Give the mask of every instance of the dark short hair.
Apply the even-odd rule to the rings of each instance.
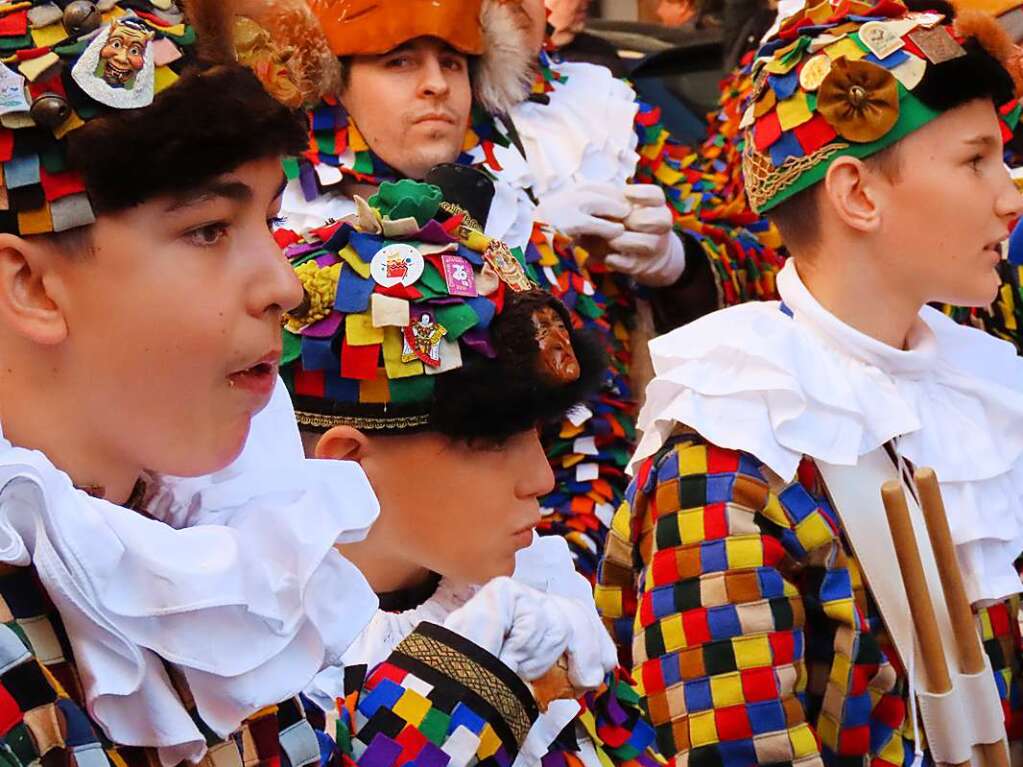
[[[71,167],[82,172],[96,214],[123,210],[159,196],[182,193],[253,160],[299,153],[305,149],[307,138],[305,119],[270,96],[253,73],[242,65],[230,64],[194,69],[183,74],[179,81],[159,95],[149,107],[110,113],[92,120],[68,136],[68,159]]]

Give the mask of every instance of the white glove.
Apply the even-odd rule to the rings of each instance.
[[[622,187],[604,183],[585,183],[580,185],[550,194],[543,198],[533,214],[537,220],[551,225],[570,237],[593,236],[610,241],[622,235],[627,227],[621,222],[628,217],[632,209],[626,198]]]
[[[675,283],[684,272],[686,261],[684,245],[673,229],[673,219],[662,187],[650,184],[633,184],[625,187],[624,194],[632,204],[632,210],[624,220],[625,232],[609,242],[610,253],[606,257],[605,262],[610,268],[633,277],[639,283],[652,287],[663,287]]]
[[[490,581],[466,604],[448,616],[444,626],[468,639],[497,657],[527,682],[543,677],[566,653],[568,657],[568,677],[573,686],[580,691],[596,689],[617,663],[614,645],[600,621],[592,604],[541,592],[507,577],[501,577]]]

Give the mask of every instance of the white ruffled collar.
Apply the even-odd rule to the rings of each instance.
[[[245,451],[235,464],[214,476],[187,480],[166,480],[150,511],[157,520],[82,493],[43,454],[13,446],[0,435],[0,562],[34,567],[65,623],[85,690],[88,712],[116,744],[157,748],[164,765],[199,761],[206,752],[205,740],[170,683],[163,663],[174,665],[187,682],[202,721],[223,738],[259,709],[296,695],[325,663],[336,663],[376,608],[376,599],[362,575],[333,549],[334,541],[360,538],[375,518],[378,506],[364,475],[350,463],[304,461],[287,392],[280,385],[269,408],[255,418]]]
[[[791,262],[779,273],[778,288],[783,301],[744,305],[717,312],[650,343],[657,376],[649,387],[639,426],[644,433],[631,466],[656,453],[678,422],[692,427],[715,444],[752,453],[783,479],[792,480],[803,455],[840,465],[854,465],[861,456],[895,439],[899,451],[916,465],[933,467],[939,476],[967,588],[975,601],[1001,598],[1021,590],[1013,562],[1023,551],[1023,363],[1011,345],[973,329],[960,326],[933,309],[923,308],[905,351],[892,348],[851,328],[826,311],[806,289]]]
[[[516,188],[530,188],[537,196],[542,197],[585,181],[623,184],[634,175],[639,156],[636,151],[638,143],[634,122],[638,109],[635,91],[625,82],[615,77],[606,67],[583,62],[561,62],[554,67],[565,78],[564,82],[555,81],[546,104],[525,100],[511,109],[510,116],[525,150],[525,158],[514,145],[493,147],[493,153],[501,168],[495,175]],[[470,153],[476,163],[486,160],[482,147],[475,147]]]

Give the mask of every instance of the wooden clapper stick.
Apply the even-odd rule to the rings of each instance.
[[[921,650],[922,659],[930,693],[945,694],[953,687],[934,610],[928,590],[920,555],[901,482],[887,481],[882,488],[882,496],[896,550],[898,562],[906,588],[913,622]],[[977,674],[985,669],[982,646],[957,560],[941,493],[934,470],[920,467],[914,475],[926,527],[937,565],[952,625],[958,669],[961,674]],[[1008,767],[1007,745],[1003,742],[980,745],[981,767]]]

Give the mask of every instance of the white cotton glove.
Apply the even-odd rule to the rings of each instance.
[[[663,287],[674,284],[684,272],[686,261],[683,242],[674,231],[673,220],[662,187],[650,184],[632,184],[625,187],[624,193],[632,206],[630,214],[624,220],[625,232],[609,242],[610,253],[605,257],[605,263],[612,269],[631,276],[641,284],[652,287]]]
[[[622,187],[605,183],[585,183],[578,186],[558,191],[544,197],[534,212],[536,220],[549,224],[570,237],[592,236],[611,241],[626,232],[626,226],[621,222],[630,215],[632,207],[626,198]]]
[[[525,680],[532,681],[542,677],[567,654],[569,682],[580,692],[597,688],[617,663],[614,646],[591,604],[542,592],[507,577],[500,577],[489,582],[466,604],[448,616],[444,626],[472,641],[498,658]]]

